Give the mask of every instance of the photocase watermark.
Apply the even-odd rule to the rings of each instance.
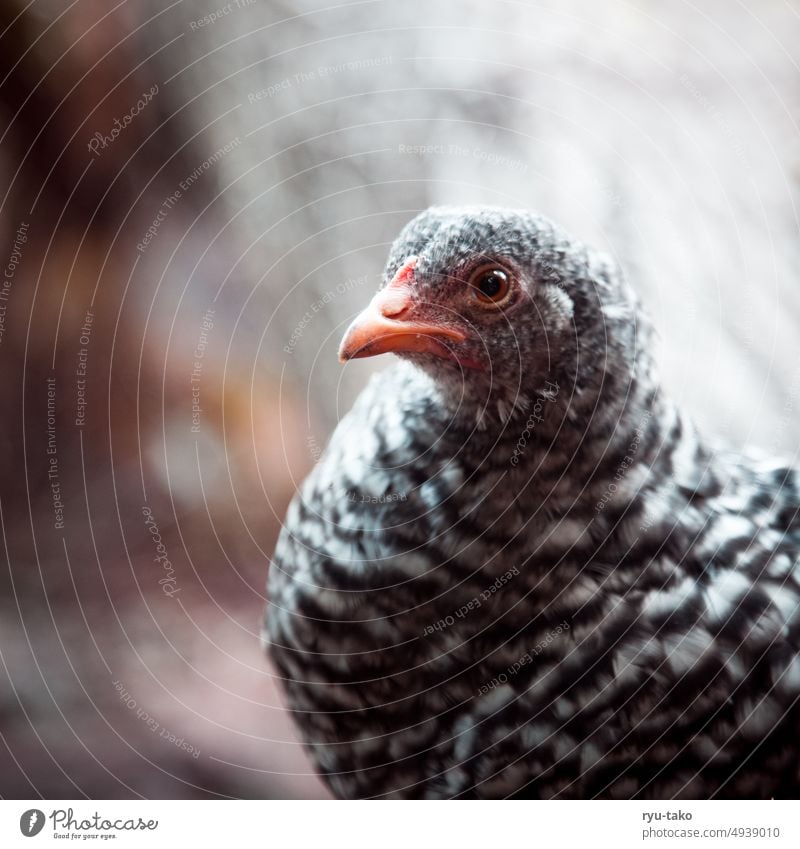
[[[537,269],[537,278],[542,282],[551,284],[563,289],[565,288],[565,281],[561,269],[549,262],[547,262]]]
[[[565,620],[553,629],[530,650],[523,655],[502,673],[480,687],[477,692],[478,695],[485,695],[497,687],[505,684],[518,673],[521,669],[529,664],[561,635],[570,629],[570,625]]]
[[[47,403],[46,425],[47,429],[46,450],[48,465],[47,473],[54,514],[54,529],[63,530],[65,526],[64,521],[64,505],[62,499],[60,480],[56,435],[56,378],[46,378],[47,391],[46,395]]]
[[[16,231],[11,253],[7,262],[0,285],[0,345],[2,343],[6,328],[6,314],[12,286],[22,254],[22,248],[26,241],[29,225],[26,221],[21,221]]]
[[[612,480],[607,486],[603,495],[595,506],[595,511],[600,513],[618,490],[617,483],[622,480],[635,461],[635,456],[638,451],[641,441],[644,435],[644,429],[652,414],[651,410],[646,410],[638,425],[634,430],[634,435],[628,447],[628,452],[623,458],[617,468]]]
[[[471,158],[493,166],[504,168],[522,174],[527,172],[529,166],[524,161],[483,149],[479,147],[471,147],[454,144],[422,144],[410,145],[400,143],[398,147],[398,153],[402,155],[411,155],[420,157],[433,156],[453,156],[465,158]]]
[[[455,624],[456,619],[463,619],[470,613],[479,608],[514,577],[519,575],[519,567],[512,567],[500,576],[485,590],[464,604],[451,614],[425,627],[422,633],[423,636],[429,636],[434,633],[443,631]]]
[[[174,208],[182,196],[182,192],[176,189],[173,193],[164,199],[157,213],[142,239],[137,245],[137,249],[139,253],[144,254],[151,242],[157,236],[161,226],[168,216],[169,212]]]
[[[319,66],[313,69],[307,69],[283,78],[259,90],[248,93],[247,98],[250,104],[274,97],[297,86],[329,78],[344,72],[349,72],[374,69],[392,64],[394,60],[392,56],[379,56],[351,60],[334,65]]]
[[[559,392],[559,386],[557,382],[548,380],[544,389],[539,392],[526,422],[525,427],[520,436],[512,453],[510,460],[511,465],[517,466],[522,455],[530,440],[535,429],[544,419],[545,404],[555,402]]]
[[[308,434],[306,438],[306,445],[312,458],[316,464],[322,456],[323,450],[321,447],[313,434]]]
[[[793,378],[781,409],[780,415],[778,419],[772,442],[772,449],[774,453],[782,453],[782,448],[781,441],[787,428],[793,426],[796,420],[796,404],[798,393],[800,393],[800,367],[794,371]]]
[[[181,591],[176,582],[174,568],[169,558],[167,550],[162,540],[157,523],[153,517],[151,509],[145,505],[142,509],[142,513],[145,520],[145,524],[152,537],[156,552],[154,561],[162,566],[164,574],[158,581],[165,595],[171,598]]]
[[[31,809],[23,813],[20,819],[20,832],[27,837],[37,836],[42,830],[48,818],[51,822],[53,839],[83,840],[92,839],[108,840],[117,838],[116,832],[145,831],[153,831],[158,828],[159,821],[154,819],[145,820],[140,817],[110,819],[102,817],[97,811],[90,817],[76,818],[72,807],[66,809],[56,808],[46,818],[44,812],[38,809]]]
[[[669,498],[678,492],[678,488],[673,480],[666,482],[662,488],[658,491],[659,500],[657,503],[661,508],[660,512],[654,509],[656,505],[651,502],[645,502],[645,507],[639,525],[639,530],[643,532],[649,531],[658,520],[663,518],[665,506]]]
[[[131,711],[135,711],[137,717],[143,721],[152,732],[160,738],[182,750],[195,759],[201,754],[199,749],[187,743],[184,738],[180,738],[165,728],[143,708],[137,703],[135,699],[126,689],[123,683],[114,679],[113,683],[120,699]]]
[[[619,208],[623,206],[622,198],[619,193],[605,185],[599,183],[595,183],[598,189],[600,196],[610,205],[615,208]]]
[[[101,156],[100,151],[104,150],[113,144],[119,136],[147,106],[159,92],[158,84],[154,84],[148,91],[144,92],[137,102],[121,119],[115,118],[113,127],[106,133],[96,132],[88,142],[87,149],[96,156]]]
[[[367,504],[386,504],[396,502],[404,502],[408,500],[407,494],[399,492],[371,493],[335,487],[332,483],[328,488],[334,491],[335,495],[352,503]],[[317,461],[322,453],[313,436],[309,436],[307,442],[313,455]]]
[[[77,353],[76,380],[76,392],[75,425],[82,428],[85,424],[87,405],[87,397],[86,380],[88,361],[88,351],[93,327],[94,315],[91,310],[87,310],[84,317],[84,322],[80,330],[79,343],[81,347]]]
[[[232,12],[238,10],[253,6],[257,0],[232,0],[232,1],[201,17],[190,22],[189,26],[190,30],[195,31],[212,25]]]
[[[733,150],[742,163],[748,165],[745,149],[740,139],[723,115],[709,100],[687,75],[683,74],[679,79],[680,82],[692,96],[703,108],[727,138]]]
[[[215,310],[208,308],[205,313],[201,322],[201,328],[193,354],[194,359],[190,379],[190,385],[192,400],[192,416],[191,433],[200,433],[200,419],[202,408],[200,399],[201,391],[200,386],[203,366],[203,362],[208,344],[209,335],[214,325]]]
[[[329,290],[311,304],[292,331],[287,344],[283,346],[283,351],[287,354],[291,355],[316,314],[338,297],[345,293],[365,284],[369,280],[369,275],[363,275],[357,278],[351,278],[338,284],[335,289]]]
[[[405,493],[392,493],[374,494],[352,491],[347,491],[346,496],[347,500],[354,503],[369,504],[382,504],[400,501],[407,501],[407,497]]]
[[[37,835],[43,828],[46,820],[44,812],[39,809],[28,809],[21,815],[19,824],[21,833],[25,836],[32,837]]]
[[[139,253],[144,254],[151,243],[158,234],[160,227],[183,196],[203,175],[206,171],[232,151],[242,144],[242,138],[237,136],[225,145],[219,148],[210,156],[206,159],[181,181],[173,193],[164,199],[157,213],[137,246]]]
[[[648,531],[653,525],[657,517],[652,511],[646,509],[643,514],[639,527],[639,531],[644,532]]]

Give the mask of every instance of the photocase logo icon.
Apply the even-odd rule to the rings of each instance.
[[[35,809],[31,809],[24,812],[20,818],[20,829],[23,835],[30,837],[37,835],[43,829],[45,822],[45,815],[41,810]]]

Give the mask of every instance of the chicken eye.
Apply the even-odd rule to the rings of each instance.
[[[498,305],[505,301],[510,291],[509,274],[501,268],[492,266],[479,268],[472,277],[470,283],[478,300],[483,304],[492,305]]]

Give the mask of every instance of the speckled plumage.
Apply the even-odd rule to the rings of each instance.
[[[408,256],[416,255],[415,295],[430,313],[472,329],[490,370],[464,371],[453,361],[415,353],[373,379],[333,435],[326,452],[290,506],[270,572],[266,635],[298,724],[318,769],[341,797],[623,797],[797,796],[800,791],[800,474],[766,458],[734,454],[701,436],[660,387],[652,355],[652,331],[629,285],[611,261],[573,241],[547,220],[526,212],[486,208],[432,208],[407,225],[392,248],[386,270],[387,282]],[[454,307],[472,268],[488,259],[504,264],[521,284],[521,294],[506,311],[482,312]]]

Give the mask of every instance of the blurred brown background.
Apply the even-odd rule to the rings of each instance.
[[[800,134],[800,3],[774,0],[753,4],[628,2],[358,2],[332,6],[259,0],[100,3],[6,2],[0,8],[2,238],[0,293],[0,516],[0,795],[7,797],[314,797],[326,795],[301,750],[258,640],[266,574],[285,505],[369,372],[387,362],[338,365],[334,354],[343,326],[376,287],[388,244],[408,217],[433,202],[533,206],[617,255],[652,311],[661,332],[665,379],[707,428],[797,459],[800,291]]]

